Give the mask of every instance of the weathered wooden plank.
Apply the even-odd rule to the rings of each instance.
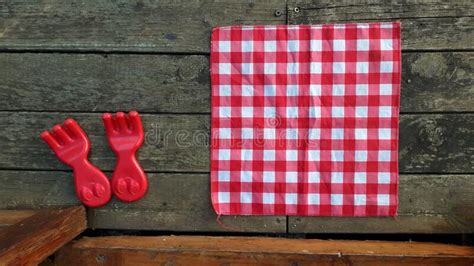
[[[178,55],[118,55],[35,53],[0,53],[0,110],[72,111],[112,111],[136,109],[145,112],[210,112],[210,94],[209,61],[208,56],[192,55],[188,56]]]
[[[399,150],[400,172],[407,173],[472,173],[474,169],[472,162],[474,157],[474,140],[472,136],[474,129],[474,114],[437,114],[435,115],[402,115],[400,123],[400,146]],[[70,169],[59,161],[39,137],[40,132],[51,127],[56,123],[64,121],[68,116],[76,119],[88,134],[92,144],[91,160],[104,170],[113,170],[116,162],[115,156],[108,146],[101,120],[100,114],[66,113],[56,113],[42,112],[38,113],[22,112],[0,112],[0,169],[32,169],[43,170]],[[142,116],[146,136],[145,142],[139,151],[138,157],[146,171],[201,172],[209,172],[209,147],[210,115],[156,115],[146,114]]]
[[[38,212],[35,210],[0,210],[0,229],[14,224],[19,222],[33,215]]]
[[[400,129],[399,156],[399,168],[400,172],[411,173],[457,173],[465,172],[472,173],[474,169],[474,138],[471,137],[474,132],[474,114],[442,114],[438,115],[402,115],[399,124]],[[460,162],[463,166],[459,166]]]
[[[221,221],[226,226],[222,227],[215,221],[217,217],[210,204],[209,174],[149,174],[149,191],[143,199],[135,203],[125,204],[114,199],[104,208],[89,210],[89,226],[96,228],[142,230],[183,231],[221,231],[268,232],[286,232],[286,217],[254,216],[222,216]],[[289,217],[289,232],[310,233],[465,233],[474,232],[474,175],[401,175],[399,191],[399,216],[392,218],[373,218]],[[0,209],[30,209],[66,206],[78,203],[74,193],[72,173],[56,171],[0,171]]]
[[[288,24],[307,24],[382,21],[391,21],[398,20],[402,22],[402,50],[413,50],[464,49],[468,50],[474,48],[474,9],[470,1],[454,1],[450,2],[432,1],[392,1],[388,2],[372,1],[352,1],[348,0],[335,2],[327,0],[319,1],[290,1],[288,8]]]
[[[221,226],[217,221],[217,216],[213,210],[210,199],[210,186],[208,174],[148,174],[149,182],[149,189],[144,198],[134,203],[122,203],[114,198],[107,206],[99,209],[89,209],[88,216],[89,226],[95,228],[156,230],[171,231],[217,231],[270,232],[286,232],[286,216],[263,216],[259,217],[227,216],[220,217]],[[0,209],[24,209],[66,206],[79,203],[74,193],[74,187],[72,173],[67,172],[0,171]]]
[[[471,265],[474,261],[474,247],[427,243],[376,241],[320,240],[310,239],[296,239],[253,237],[214,237],[192,236],[165,236],[151,237],[119,236],[117,237],[105,237],[83,238],[66,246],[57,253],[53,265],[191,265],[359,265],[398,265],[402,264],[419,265]]]
[[[13,111],[23,110],[40,111],[111,111],[137,109],[143,112],[190,113],[210,113],[210,101],[209,56],[189,55],[115,55],[27,53],[0,53],[0,110]],[[474,53],[466,52],[456,53],[403,53],[401,112],[474,111],[473,91],[474,87]]]
[[[86,214],[84,206],[75,206],[60,210],[47,210],[41,211],[28,218],[1,231],[0,232],[0,265],[36,265],[64,245],[73,239],[87,228]]]
[[[262,1],[238,1],[230,0],[220,1],[208,0],[186,1],[105,1],[95,2],[67,0],[68,1],[50,0],[39,4],[34,1],[8,2],[0,4],[0,49],[17,50],[67,50],[110,51],[168,52],[204,53],[209,51],[210,34],[213,27],[222,25],[243,24],[284,24],[286,20],[286,2],[274,0]],[[280,10],[283,15],[275,16],[275,10]]]
[[[0,113],[0,149],[6,154],[4,158],[0,155],[0,168],[17,169],[70,169],[65,165],[61,164],[39,137],[42,130],[49,129],[56,123],[62,123],[66,117],[72,117],[76,119],[88,135],[92,144],[90,159],[103,170],[114,170],[116,158],[107,143],[100,114],[40,113],[16,112]],[[140,162],[146,171],[207,171],[209,167],[209,157],[208,137],[210,130],[210,117],[206,115],[142,115],[145,132],[145,142],[138,152]]]
[[[474,53],[434,53],[427,52],[423,53],[402,53],[402,60],[401,98],[400,105],[401,112],[428,112],[432,111],[439,112],[467,111],[472,112],[474,107]]]
[[[84,2],[51,0],[40,4],[33,1],[9,2],[0,6],[2,20],[0,26],[0,49],[17,50],[61,50],[165,52],[207,53],[209,49],[209,40],[211,29],[216,26],[242,24],[284,24],[286,20],[286,1],[271,0],[267,1],[194,1],[190,2],[176,1],[136,1],[118,2],[114,1]],[[288,20],[291,24],[372,20],[390,20],[401,19],[404,24],[404,49],[472,49],[473,9],[468,1],[453,3],[424,1],[413,4],[400,1],[391,4],[362,1],[356,4],[338,6],[319,1],[314,3],[289,4]],[[275,16],[276,10],[281,11],[282,15]],[[300,12],[295,12],[294,7],[299,7]]]
[[[401,175],[399,185],[399,215],[394,218],[376,217],[345,219],[334,217],[289,217],[289,232],[297,233],[320,233],[324,232],[341,233],[440,233],[456,232],[461,233],[474,233],[474,197],[472,193],[474,189],[474,175],[453,175],[449,176],[427,175]]]
[[[319,12],[313,14],[325,17],[321,19],[350,21],[351,20],[376,19],[390,19],[413,18],[440,17],[469,17],[474,15],[474,8],[469,1],[460,0],[454,1],[447,1],[443,2],[434,0],[406,1],[396,0],[384,3],[378,1],[364,0],[351,1],[349,0],[344,0],[336,2],[328,0],[289,0],[289,10],[293,11],[288,13],[290,17],[298,17],[312,15],[312,13],[305,14],[305,12]],[[295,12],[294,7],[298,7],[300,12]]]
[[[368,234],[384,233],[389,234],[429,234],[438,233],[442,234],[449,233],[470,233],[474,232],[471,219],[470,225],[464,224],[464,221],[460,221],[454,217],[439,215],[406,215],[402,214],[392,218],[376,217],[347,219],[338,217],[288,217],[288,224],[289,222],[288,232],[293,233],[301,233],[305,234],[316,233],[336,233],[349,234],[353,233]]]

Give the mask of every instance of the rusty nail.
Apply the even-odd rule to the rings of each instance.
[[[108,258],[104,255],[100,254],[96,256],[96,261],[99,263],[104,263],[107,259]]]

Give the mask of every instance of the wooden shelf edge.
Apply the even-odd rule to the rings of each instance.
[[[455,263],[460,265],[474,263],[474,247],[429,243],[407,242],[324,240],[272,238],[268,237],[225,237],[179,236],[140,237],[132,236],[116,236],[114,237],[86,237],[67,245],[56,254],[54,265],[111,265],[118,264],[127,265],[168,263],[172,262],[178,265],[185,265],[191,263],[195,265],[217,265],[238,263],[245,264],[286,264],[293,263],[326,265],[327,264],[348,263],[370,265],[384,260],[384,264],[395,265],[403,262],[416,263],[421,265],[437,263]]]

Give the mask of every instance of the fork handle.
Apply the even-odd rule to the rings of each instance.
[[[147,190],[148,184],[146,175],[143,169],[140,165],[135,155],[135,151],[121,151],[117,155],[118,158],[116,167],[112,177],[112,189],[116,197],[120,200],[126,202],[131,202],[136,201],[143,197]]]
[[[112,194],[109,181],[106,175],[99,169],[91,163],[89,162],[87,158],[82,158],[75,161],[70,165],[73,169],[75,186],[76,194],[77,196],[83,204],[89,207],[99,207],[105,205],[110,199]]]

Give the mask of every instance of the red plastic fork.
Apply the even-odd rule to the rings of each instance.
[[[130,111],[127,117],[123,112],[117,112],[115,117],[108,113],[103,114],[103,120],[108,140],[111,147],[118,157],[117,163],[112,178],[112,189],[116,197],[120,200],[126,202],[130,202],[138,200],[146,193],[148,184],[146,176],[135,156],[136,152],[143,142],[144,136],[142,124],[139,114],[135,111]]]
[[[41,133],[41,137],[50,147],[61,161],[73,168],[76,193],[81,202],[85,205],[91,207],[97,207],[105,205],[111,199],[111,190],[109,180],[103,172],[89,162],[88,157],[90,146],[90,141],[85,133],[75,120],[68,118],[63,125],[56,125],[52,128],[52,132],[45,131]]]

